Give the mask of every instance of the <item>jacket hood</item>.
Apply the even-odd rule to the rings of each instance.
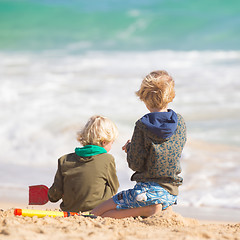
[[[107,153],[107,151],[102,147],[95,145],[86,145],[86,146],[79,148],[75,148],[75,152],[78,156],[83,157],[89,157],[104,153]]]
[[[151,132],[155,134],[159,137],[163,139],[165,139],[169,138],[173,135],[177,128],[178,119],[177,115],[173,110],[169,109],[168,108],[168,112],[155,112],[149,113],[143,116],[140,120]]]

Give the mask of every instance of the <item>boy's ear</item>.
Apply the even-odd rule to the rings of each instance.
[[[105,141],[104,139],[101,143],[102,147],[104,147],[107,143],[106,139]]]

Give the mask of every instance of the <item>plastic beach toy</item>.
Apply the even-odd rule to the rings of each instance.
[[[49,201],[48,196],[48,187],[44,185],[32,185],[34,186],[29,186],[29,205],[43,205],[47,203]]]
[[[40,210],[22,209],[17,209],[17,207],[14,211],[14,215],[17,216],[33,217],[36,216],[40,218],[48,216],[51,217],[68,217],[77,215],[78,216],[88,217],[92,218],[96,218],[98,217],[94,215],[89,213],[90,214],[83,214],[74,212],[70,212],[62,211],[64,212],[58,211],[46,211]]]
[[[15,209],[14,211],[14,215],[17,216],[26,216],[31,217],[36,216],[40,218],[47,216],[54,217],[67,217],[76,215],[80,216],[80,214],[79,213],[69,212],[51,211],[36,210],[26,209]]]

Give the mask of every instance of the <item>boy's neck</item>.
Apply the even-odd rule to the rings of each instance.
[[[168,112],[168,111],[167,107],[162,109],[155,108],[151,108],[147,107],[148,109],[151,113],[154,112]]]

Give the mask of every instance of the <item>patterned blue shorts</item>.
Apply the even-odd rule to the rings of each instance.
[[[158,204],[162,204],[162,208],[163,210],[177,202],[177,196],[173,195],[172,195],[158,184],[153,182],[138,182],[134,187],[133,189],[125,190],[127,191],[122,191],[112,197],[113,201],[117,204],[117,209],[127,209],[132,208],[141,207]]]

